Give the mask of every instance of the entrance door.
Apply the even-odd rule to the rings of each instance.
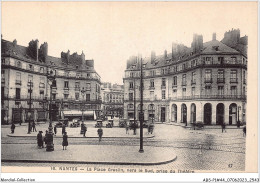
[[[229,109],[229,125],[236,124],[237,120],[237,105],[235,103],[231,103],[233,104],[230,104]]]
[[[165,107],[161,107],[161,122],[165,122]]]
[[[210,103],[206,103],[204,106],[204,124],[209,125],[211,125],[212,112],[212,108]]]
[[[217,125],[222,125],[224,121],[224,104],[223,103],[219,103],[217,106],[216,122]]]

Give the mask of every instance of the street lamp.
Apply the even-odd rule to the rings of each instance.
[[[52,129],[53,131],[52,122],[52,88],[57,86],[56,85],[55,75],[54,75],[52,70],[49,72],[47,72],[47,77],[48,83],[50,86],[50,98],[49,113],[50,123],[49,121],[49,126],[48,130],[49,130],[46,136],[47,145],[46,147],[46,151],[54,151],[53,136],[53,134]]]
[[[140,96],[141,100],[140,103],[141,111],[139,116],[140,122],[140,147],[139,152],[142,153],[144,152],[143,147],[143,123],[144,119],[143,106],[143,70],[142,72],[143,68],[142,59],[141,57],[141,68],[140,83]]]
[[[28,134],[30,134],[31,130],[31,112],[32,114],[31,110],[31,106],[32,102],[31,98],[32,96],[31,97],[32,93],[32,89],[30,88],[32,88],[32,84],[31,79],[28,83],[30,87],[29,92],[30,93],[29,100],[29,110],[28,115],[29,119],[28,126]]]
[[[81,90],[81,94],[83,98],[82,105],[82,110],[81,108],[82,112],[82,121],[83,123],[83,119],[84,105],[84,97],[87,90],[83,87]]]

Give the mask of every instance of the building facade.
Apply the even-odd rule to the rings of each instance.
[[[26,122],[32,118],[37,121],[45,120],[48,119],[50,105],[52,105],[52,116],[54,121],[63,116],[70,118],[76,116],[81,116],[83,111],[86,119],[88,117],[93,118],[98,115],[101,109],[100,87],[101,85],[100,77],[94,68],[94,60],[85,60],[85,56],[83,52],[80,56],[76,53],[70,54],[70,50],[66,53],[62,52],[60,58],[54,57],[48,55],[48,45],[45,41],[39,48],[39,40],[32,40],[27,47],[18,45],[16,39],[12,42],[2,39],[1,42],[2,46],[1,55],[1,90],[2,98],[1,102],[2,106],[2,123],[8,123],[13,122],[17,123],[21,121]],[[50,82],[48,77],[51,72],[55,75],[56,84],[50,89]],[[50,96],[52,96],[52,104],[50,104]],[[32,109],[28,115],[30,104]]]
[[[102,110],[104,115],[107,115],[112,116],[110,115],[119,116],[123,116],[123,112],[124,112],[123,108],[124,100],[124,90],[123,85],[113,84],[112,84],[108,82],[104,82],[106,83],[102,83],[101,87],[102,105]]]
[[[219,125],[224,122],[228,125],[235,125],[238,121],[246,122],[247,70],[247,36],[240,37],[240,30],[232,30],[225,33],[224,38],[220,41],[216,40],[216,34],[214,33],[211,41],[204,43],[202,35],[194,35],[191,47],[187,47],[181,44],[172,44],[172,53],[168,54],[166,50],[163,55],[157,56],[152,52],[150,58],[143,59],[143,75],[144,117],[146,121],[152,118],[156,121],[161,122],[183,123],[186,125],[196,122],[201,122],[207,125]],[[132,118],[135,113],[138,120],[140,109],[140,58],[132,56],[127,62],[127,69],[125,70],[124,87],[125,102],[124,103],[124,118]]]

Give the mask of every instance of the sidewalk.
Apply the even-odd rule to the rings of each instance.
[[[65,163],[88,164],[100,164],[135,165],[157,165],[169,163],[175,161],[177,157],[172,148],[144,146],[144,153],[139,153],[139,146],[123,146],[101,145],[102,141],[100,145],[68,145],[67,150],[63,150],[60,144],[54,146],[54,151],[48,153],[45,148],[41,149],[32,144],[24,144],[20,145],[14,144],[2,144],[2,162],[19,162],[42,163]]]
[[[139,138],[140,129],[136,129],[137,134],[133,136],[133,130],[128,130],[129,134],[126,134],[126,132],[125,128],[120,128],[116,127],[112,128],[107,128],[103,127],[103,134],[102,138]],[[75,128],[67,127],[66,126],[66,131],[69,138],[98,138],[97,129],[99,129],[94,127],[93,123],[89,123],[88,122],[87,127],[86,137],[83,137],[83,134],[80,134],[80,127]],[[38,132],[39,131],[43,131],[43,137],[45,134],[45,132],[48,128],[48,123],[44,124],[41,124],[36,126],[37,132],[31,132],[31,134],[27,134],[28,130],[27,131],[27,126],[22,126],[16,127],[15,132],[14,134],[8,133],[7,136],[12,137],[36,137]],[[144,129],[143,137],[146,138],[153,138],[155,134],[147,134],[147,129]],[[53,137],[56,138],[62,138],[62,134],[61,133],[62,129],[61,128],[57,128],[57,132],[56,136]]]

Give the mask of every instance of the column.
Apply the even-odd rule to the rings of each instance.
[[[229,107],[230,103],[224,103],[225,107],[224,122],[225,120],[226,125],[229,125]]]
[[[197,104],[196,102],[196,122],[203,122],[203,112],[204,114],[203,107],[203,103],[202,102],[198,102]]]
[[[190,125],[191,121],[191,105],[190,104],[186,104],[187,108],[187,125]]]
[[[177,106],[177,123],[181,123],[181,118],[182,120],[181,115],[181,104],[176,104]]]
[[[213,103],[212,106],[212,125],[216,125],[216,104]]]

